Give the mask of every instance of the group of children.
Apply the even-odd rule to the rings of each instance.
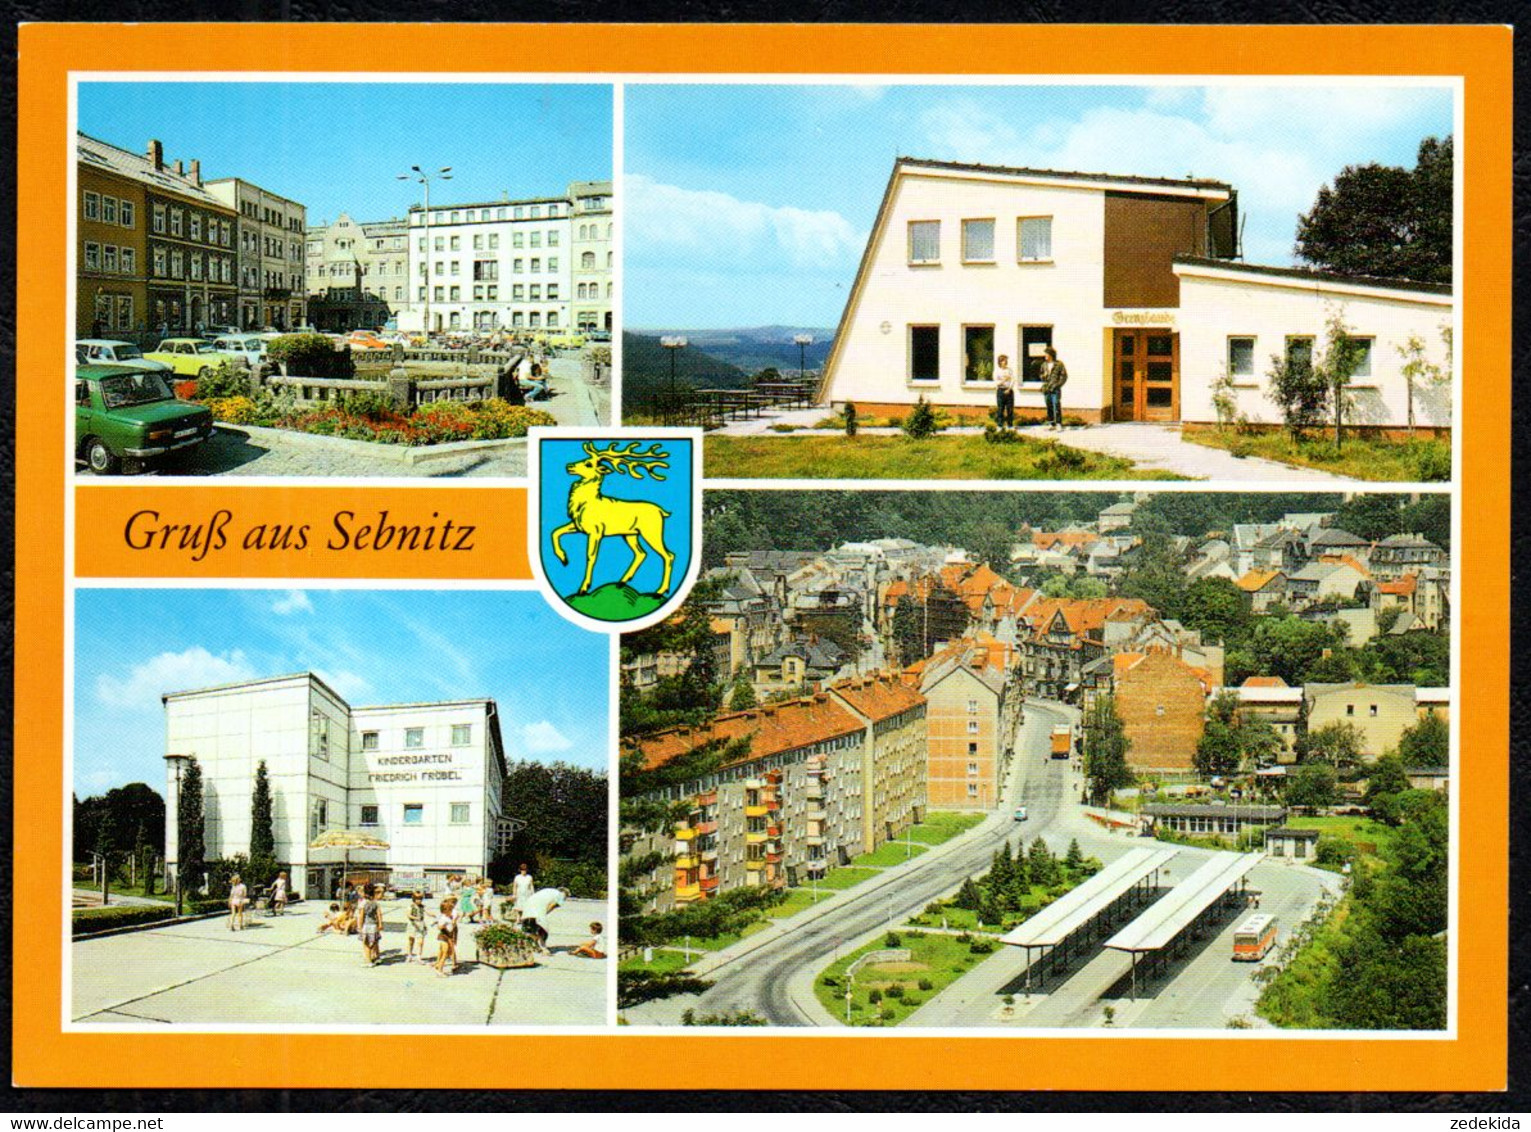
[[[243,881],[241,876],[236,873],[230,877],[230,888],[228,900],[230,914],[228,926],[230,930],[244,930],[249,903],[248,887]],[[268,905],[271,915],[284,915],[288,896],[288,881],[286,872],[281,872],[267,893]]]

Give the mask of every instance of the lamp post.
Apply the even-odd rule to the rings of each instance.
[[[182,875],[179,867],[180,837],[181,783],[184,764],[192,757],[184,754],[168,753],[163,758],[174,768],[175,782],[176,859],[174,863],[175,887],[175,913],[178,918],[182,913]],[[167,855],[166,868],[172,867]]]
[[[676,353],[688,345],[688,339],[683,336],[665,336],[660,339],[661,346],[670,352],[670,381],[669,386],[672,397],[675,392],[676,374]]]
[[[429,174],[423,171],[419,165],[413,165],[410,173],[397,175],[398,180],[415,180],[423,186],[423,230],[424,250],[422,263],[424,267],[424,331],[428,336],[431,330],[430,320],[431,283],[430,278],[430,215],[429,192],[430,184],[433,179],[444,180],[452,180],[452,166],[442,167],[435,173]]]
[[[805,381],[805,362],[806,346],[814,343],[814,336],[807,334],[797,334],[792,341],[799,346],[800,354],[800,372],[799,376],[800,382]]]

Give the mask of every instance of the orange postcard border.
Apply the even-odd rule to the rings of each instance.
[[[30,24],[19,28],[18,309],[15,750],[15,908],[13,992],[13,1082],[22,1086],[467,1087],[662,1088],[674,1080],[663,1068],[696,1055],[695,1041],[711,1043],[708,1088],[1126,1089],[1467,1091],[1505,1088],[1507,1049],[1508,766],[1512,32],[1508,27],[909,26],[691,25],[368,25],[368,66],[353,64],[354,25],[156,24]],[[60,895],[64,640],[66,477],[57,446],[57,386],[22,376],[50,372],[67,333],[67,91],[69,70],[100,59],[117,71],[164,70],[164,60],[217,61],[220,71],[495,72],[502,61],[543,60],[570,73],[969,73],[973,35],[984,37],[979,67],[1021,59],[1033,74],[1198,74],[1180,60],[1218,60],[1217,74],[1462,76],[1465,120],[1461,351],[1471,368],[1457,417],[1464,431],[1460,546],[1473,548],[1462,590],[1459,678],[1462,695],[1459,876],[1473,878],[1460,900],[1457,1035],[1452,1039],[1228,1037],[1089,1038],[624,1034],[505,1036],[148,1033],[86,1034],[61,1032]],[[171,499],[179,487],[145,484],[144,499]]]

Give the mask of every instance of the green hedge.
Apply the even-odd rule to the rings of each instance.
[[[567,888],[573,898],[604,899],[607,893],[607,876],[604,863],[546,860],[540,863],[536,876],[539,887]]]
[[[174,906],[123,905],[94,908],[75,909],[72,914],[72,935],[79,935],[165,920],[174,917]]]

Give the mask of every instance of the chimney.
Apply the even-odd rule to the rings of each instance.
[[[177,176],[184,176],[183,160],[177,159],[174,163],[174,171]]]
[[[190,176],[193,182],[198,186],[202,185],[199,159],[192,159],[190,167]]]
[[[163,167],[163,145],[158,139],[152,139],[147,143],[146,158],[157,172]]]

